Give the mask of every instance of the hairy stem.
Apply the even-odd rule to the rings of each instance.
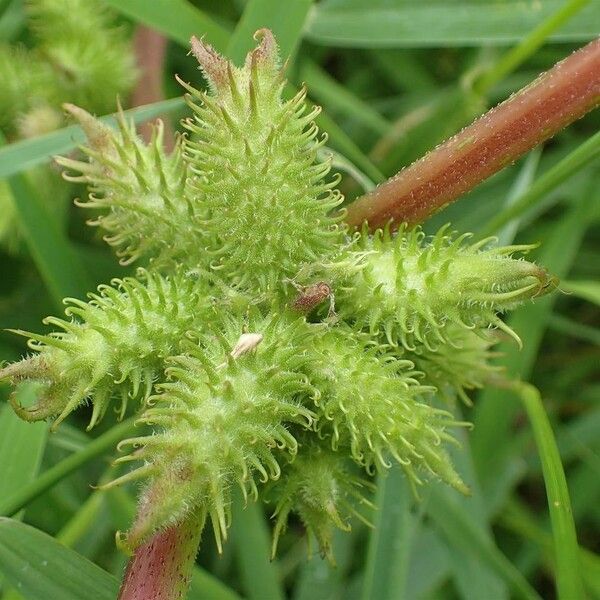
[[[483,116],[428,154],[373,190],[364,195],[348,207],[346,221],[352,226],[359,227],[365,220],[373,230],[390,222],[416,224],[422,221],[556,133],[600,104],[600,40],[595,40],[557,64],[519,92]]]
[[[205,513],[192,513],[179,523],[155,534],[148,542],[138,547],[128,564],[122,584],[118,600],[182,600],[185,596],[191,580],[191,575],[205,519]]]

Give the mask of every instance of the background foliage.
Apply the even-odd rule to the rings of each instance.
[[[535,258],[564,280],[560,292],[515,312],[510,323],[525,343],[522,352],[509,342],[498,360],[513,374],[539,387],[567,477],[580,548],[565,543],[565,529],[551,528],[539,453],[551,480],[560,470],[551,449],[552,436],[538,410],[534,433],[523,406],[538,407],[534,399],[523,405],[511,391],[487,389],[475,396],[474,408],[464,409],[475,423],[474,431],[464,435],[455,461],[474,493],[469,499],[433,484],[415,504],[398,469],[378,483],[373,530],[357,522],[350,533],[335,538],[336,569],[316,556],[308,560],[301,527],[292,527],[281,542],[277,561],[269,562],[268,512],[237,504],[230,542],[219,557],[209,535],[201,547],[190,598],[333,599],[553,597],[557,578],[563,597],[579,597],[581,582],[588,597],[600,597],[600,559],[597,555],[600,496],[599,318],[598,250],[600,117],[597,110],[522,160],[503,171],[426,224],[432,231],[448,220],[458,229],[497,234],[502,243],[542,242]],[[160,114],[184,114],[174,74],[200,84],[200,75],[186,55],[189,35],[199,34],[238,62],[252,44],[251,34],[262,25],[274,29],[285,55],[293,54],[287,71],[293,86],[306,81],[312,99],[325,107],[319,125],[328,132],[348,199],[397,171],[599,32],[600,13],[591,1],[356,0],[247,0],[94,0],[113,9],[128,31],[141,23],[156,28],[170,40],[163,80],[167,101],[132,111],[137,121]],[[0,520],[0,580],[2,598],[113,598],[126,558],[115,549],[114,530],[125,529],[134,509],[134,488],[96,492],[89,485],[110,477],[115,443],[131,425],[128,421],[111,431],[108,420],[91,436],[82,432],[90,416],[81,411],[49,435],[44,424],[22,424],[3,403],[0,407],[0,514],[17,518]],[[75,126],[0,147],[0,169],[16,207],[22,238],[19,250],[0,250],[0,360],[13,360],[26,351],[20,339],[3,328],[42,331],[41,318],[55,312],[62,296],[83,295],[94,283],[125,273],[74,209],[61,219],[50,213],[28,170],[73,147],[81,137]],[[12,44],[33,45],[22,0],[0,0],[0,40]],[[566,576],[559,565],[571,564]],[[72,187],[72,198],[84,192]]]

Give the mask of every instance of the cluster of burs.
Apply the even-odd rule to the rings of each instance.
[[[445,228],[429,238],[419,229],[351,232],[344,225],[337,179],[326,177],[331,165],[317,156],[326,141],[313,122],[319,110],[306,104],[304,90],[283,101],[284,81],[273,34],[262,29],[242,68],[234,66],[201,41],[192,40],[192,50],[210,87],[206,93],[183,82],[193,115],[183,123],[187,131],[169,155],[164,150],[160,123],[147,145],[123,119],[117,132],[107,128],[79,107],[67,106],[84,128],[89,139],[85,160],[59,159],[67,178],[87,183],[91,196],[81,205],[94,211],[94,221],[125,264],[143,261],[136,274],[99,287],[87,302],[67,298],[66,319],[47,318],[57,331],[48,335],[27,334],[35,354],[0,371],[16,386],[25,381],[38,382],[38,404],[25,408],[12,399],[15,410],[28,421],[53,417],[55,426],[80,405],[91,404],[91,427],[111,408],[124,415],[128,404],[142,407],[139,436],[121,442],[119,450],[132,449],[117,461],[136,464],[108,485],[143,480],[138,516],[122,542],[133,550],[157,530],[176,523],[195,510],[209,518],[219,547],[226,536],[234,487],[248,497],[274,503],[274,548],[291,512],[297,514],[324,554],[329,554],[333,527],[348,528],[353,517],[369,520],[370,475],[398,463],[415,490],[428,479],[440,479],[466,494],[469,490],[452,465],[446,446],[454,441],[453,429],[465,425],[451,414],[455,399],[499,376],[489,361],[499,336],[514,335],[497,314],[546,291],[553,283],[542,268],[511,255],[528,247],[491,247],[490,240],[471,243]]]
[[[59,129],[66,124],[61,104],[68,101],[100,114],[113,113],[116,96],[126,97],[136,78],[134,54],[130,46],[128,33],[124,27],[116,24],[115,16],[107,11],[102,0],[26,0],[23,6],[19,3],[12,3],[11,11],[24,10],[24,24],[17,14],[5,16],[4,23],[18,23],[26,29],[22,33],[17,26],[5,36],[9,40],[18,34],[28,42],[0,42],[0,134],[9,141],[31,138]],[[52,217],[64,224],[67,218],[71,188],[63,182],[55,169],[39,167],[27,173],[27,177]],[[0,247],[12,253],[18,252],[22,244],[18,221],[8,186],[0,180]]]

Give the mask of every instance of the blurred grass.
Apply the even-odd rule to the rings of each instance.
[[[284,54],[294,54],[287,73],[295,86],[305,81],[313,98],[325,107],[318,124],[330,135],[330,145],[354,165],[343,169],[380,182],[458,129],[494,101],[505,97],[576,47],[564,40],[587,40],[598,31],[594,2],[551,0],[533,10],[534,3],[508,2],[501,19],[494,18],[499,5],[451,0],[447,3],[351,0],[327,0],[313,5],[307,0],[273,1],[103,0],[132,22],[157,28],[177,43],[170,46],[164,80],[171,80],[175,70],[196,83],[201,78],[185,55],[190,34],[202,35],[219,50],[241,59],[256,28],[273,27]],[[238,502],[230,540],[237,560],[217,559],[213,544],[206,538],[189,598],[287,598],[319,600],[383,598],[440,599],[468,598],[553,597],[556,582],[561,599],[583,594],[575,584],[564,586],[564,564],[552,551],[568,533],[552,527],[535,444],[521,408],[508,392],[489,389],[475,397],[475,407],[464,412],[477,425],[456,454],[457,465],[474,492],[470,499],[434,486],[417,505],[407,492],[401,474],[394,470],[378,489],[374,531],[355,522],[351,534],[335,534],[336,569],[317,557],[307,559],[301,530],[295,522],[282,540],[278,560],[270,563],[265,516],[256,506],[244,511]],[[569,279],[561,292],[517,311],[510,322],[523,339],[524,351],[504,343],[500,360],[511,374],[529,380],[539,388],[555,435],[572,501],[580,546],[578,554],[587,595],[600,599],[600,559],[597,555],[600,518],[600,427],[597,374],[600,362],[598,304],[600,197],[597,191],[600,117],[595,112],[517,165],[509,167],[434,219],[429,228],[446,221],[480,235],[495,233],[519,243],[542,242],[534,258],[554,273]],[[111,532],[127,526],[135,490],[127,488],[103,494],[88,489],[107,470],[103,456],[84,453],[90,438],[55,434],[45,445],[46,427],[17,423],[5,408],[0,413],[0,503],[15,511],[32,500],[24,519],[65,541],[113,575],[120,576],[124,558],[116,552]],[[0,323],[34,323],[65,295],[82,295],[96,279],[89,266],[104,261],[104,272],[119,269],[85,232],[78,213],[72,213],[68,229],[55,228],[36,204],[36,192],[22,171],[56,153],[69,151],[80,139],[74,126],[40,138],[0,148],[0,176],[11,175],[13,196],[22,203],[28,248],[15,255],[0,250]],[[0,36],[29,43],[17,0],[0,0]],[[24,350],[20,340],[1,335],[0,360],[12,359]],[[134,112],[139,119],[183,107],[178,98]],[[342,183],[349,199],[361,192],[360,185],[347,176]],[[38,467],[44,475],[32,486]],[[553,450],[542,452],[542,462],[553,454]],[[93,597],[82,588],[80,598]]]

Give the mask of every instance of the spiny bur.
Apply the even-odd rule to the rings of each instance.
[[[125,262],[145,262],[146,268],[109,286],[101,286],[88,303],[69,299],[68,320],[48,319],[59,331],[47,335],[27,334],[35,354],[0,371],[0,378],[37,382],[42,390],[35,408],[14,407],[27,420],[56,416],[57,424],[79,405],[91,401],[93,426],[117,399],[122,413],[129,397],[141,401],[141,434],[120,442],[119,449],[131,448],[118,462],[138,464],[107,485],[139,481],[143,484],[136,520],[120,542],[133,553],[156,533],[178,523],[210,521],[220,549],[231,520],[231,489],[238,486],[248,501],[268,498],[275,508],[274,549],[292,513],[297,514],[323,555],[331,557],[332,530],[348,528],[353,517],[368,520],[370,475],[398,463],[415,489],[429,479],[440,479],[463,493],[469,493],[447,450],[455,428],[466,425],[451,414],[452,402],[497,376],[491,361],[499,330],[516,338],[499,314],[551,290],[555,282],[541,267],[514,256],[530,246],[494,247],[489,239],[473,244],[443,228],[429,240],[419,229],[350,234],[340,221],[335,178],[326,178],[331,165],[316,152],[325,143],[313,121],[318,110],[307,108],[304,90],[286,102],[281,96],[284,83],[273,34],[262,29],[259,44],[238,69],[200,40],[192,39],[192,50],[207,80],[208,92],[184,83],[193,116],[184,123],[190,133],[167,156],[162,148],[160,125],[147,146],[123,119],[114,132],[77,107],[68,107],[89,135],[84,160],[59,159],[70,175],[89,185],[92,194],[84,206],[100,213],[94,220]]]

